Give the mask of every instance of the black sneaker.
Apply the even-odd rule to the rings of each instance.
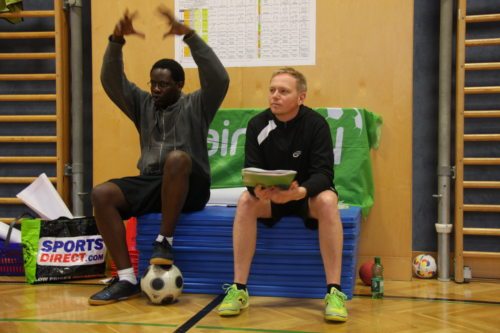
[[[121,281],[116,277],[111,280],[109,285],[102,290],[95,294],[90,297],[88,301],[90,305],[104,305],[135,297],[140,296],[141,292],[139,283],[134,285],[128,281]]]
[[[153,245],[153,249],[152,254],[150,261],[150,265],[172,265],[174,260],[173,250],[169,242],[165,239],[161,242],[154,241]]]

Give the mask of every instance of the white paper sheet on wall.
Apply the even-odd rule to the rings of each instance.
[[[285,66],[306,65],[314,65],[316,61],[316,0],[286,1],[273,0],[269,1],[249,0],[228,1],[224,0],[175,0],[176,17],[195,30],[199,36],[207,42],[217,55],[225,67]],[[185,67],[196,67],[188,47],[182,40],[182,36],[177,36],[175,42],[175,58]]]

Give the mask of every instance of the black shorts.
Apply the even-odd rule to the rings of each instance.
[[[276,204],[271,202],[271,210],[272,218],[259,218],[258,221],[262,223],[268,227],[272,227],[281,220],[284,216],[298,216],[302,218],[306,227],[310,229],[318,229],[318,221],[315,219],[309,217],[308,199],[301,199],[303,200],[293,201],[283,204]]]
[[[141,175],[139,176],[127,177],[109,180],[109,182],[116,184],[122,191],[131,209],[127,211],[120,211],[120,215],[124,220],[134,216],[139,216],[149,213],[157,213],[161,212],[161,197],[162,175]],[[210,181],[206,176],[202,176],[198,173],[192,172],[190,176],[189,187],[187,197],[182,212],[187,212],[198,211],[204,208],[210,197]]]
[[[283,204],[276,204],[271,202],[271,218],[259,218],[258,221],[262,223],[268,227],[272,227],[281,220],[284,216],[297,216],[303,219],[305,227],[309,229],[316,230],[318,227],[318,220],[309,216],[308,198],[303,198],[305,199],[295,201],[291,201],[287,203]],[[333,187],[329,188],[338,195],[337,190]]]

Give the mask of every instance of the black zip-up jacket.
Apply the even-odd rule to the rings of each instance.
[[[329,127],[324,117],[315,111],[305,106],[301,106],[296,117],[288,122],[281,122],[272,114],[271,110],[267,109],[255,116],[249,121],[246,132],[245,155],[244,167],[255,167],[270,170],[284,169],[297,171],[296,179],[300,186],[306,187],[308,197],[313,197],[325,190],[333,188],[333,164],[334,164],[332,139]],[[253,188],[248,189],[253,195]]]

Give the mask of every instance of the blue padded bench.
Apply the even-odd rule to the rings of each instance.
[[[318,243],[318,232],[305,228],[301,219],[294,217],[285,217],[272,229],[258,223],[257,246],[249,277],[248,286],[251,295],[310,298],[323,298],[326,291],[325,276]],[[175,265],[181,270],[184,280],[184,292],[190,293],[221,294],[223,283],[231,283],[233,278],[232,228],[236,207],[208,206],[204,210],[194,213],[182,214],[177,226],[174,237]],[[351,299],[356,279],[356,263],[361,216],[361,209],[357,207],[340,210],[344,233],[343,262],[341,282],[344,293]],[[157,236],[162,214],[148,214],[138,218],[137,235],[137,249],[139,253],[139,272],[141,276],[149,264],[152,248],[151,244]]]

